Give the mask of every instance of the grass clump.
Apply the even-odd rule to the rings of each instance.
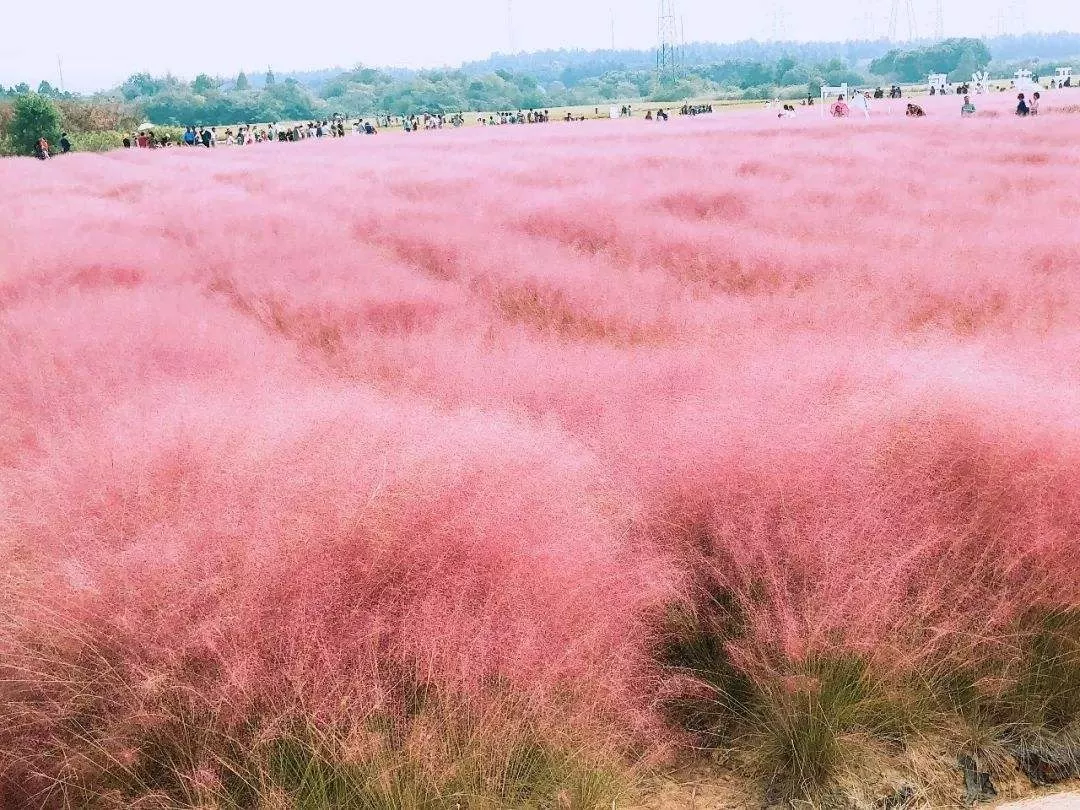
[[[750,679],[733,664],[726,645],[742,636],[745,630],[745,619],[730,592],[715,589],[706,592],[699,605],[674,605],[666,616],[658,657],[664,668],[677,676],[677,683],[665,706],[669,720],[696,735],[705,746],[730,744],[735,720],[746,715],[755,689]]]
[[[882,684],[873,677],[865,661],[856,654],[811,654],[788,670],[760,682],[746,718],[746,734],[743,740],[757,772],[763,777],[771,792],[790,800],[811,800],[836,781],[842,772],[854,764],[860,754],[854,741],[863,735],[879,737],[897,724]]]
[[[409,719],[372,715],[357,726],[319,727],[308,718],[298,718],[284,729],[249,724],[224,729],[215,718],[177,715],[146,733],[129,737],[120,747],[85,737],[82,749],[68,753],[75,766],[56,776],[41,794],[27,798],[26,806],[97,808],[161,807],[241,810],[253,807],[312,810],[351,808],[358,810],[438,810],[445,808],[593,808],[608,804],[621,791],[616,765],[582,749],[559,743],[526,722],[499,721],[468,711],[433,708]]]

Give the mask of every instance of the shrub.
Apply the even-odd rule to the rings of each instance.
[[[28,93],[16,97],[12,104],[12,117],[7,126],[7,137],[11,148],[16,154],[29,155],[34,153],[38,139],[44,137],[54,149],[61,136],[60,128],[61,120],[60,114],[52,100],[36,93]]]
[[[74,152],[102,152],[122,147],[123,143],[124,133],[116,131],[102,131],[98,132],[78,132],[69,135]]]

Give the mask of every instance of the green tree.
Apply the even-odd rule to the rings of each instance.
[[[192,89],[196,94],[205,95],[215,88],[215,81],[205,73],[201,73],[197,75],[192,83]]]
[[[21,82],[17,84],[12,88],[15,95],[21,95],[29,93],[30,89],[29,85],[25,82]]]
[[[265,85],[268,87],[273,86],[276,82],[276,78],[274,73],[272,69],[268,68],[265,77]]]
[[[245,91],[249,89],[249,81],[243,70],[238,75],[236,80],[235,89],[238,91]]]
[[[945,73],[964,80],[969,79],[972,72],[985,68],[991,61],[991,52],[982,40],[969,38],[953,38],[921,48],[906,50],[893,50],[871,62],[869,68],[872,73],[881,76],[887,76],[903,81],[925,81],[928,73]]]
[[[144,96],[150,96],[157,92],[160,88],[160,82],[144,72],[131,75],[120,87],[120,91],[127,100],[132,100]]]
[[[51,144],[58,142],[61,134],[61,116],[54,102],[42,94],[29,93],[18,96],[13,103],[12,117],[6,133],[11,147],[17,154],[32,155],[39,138],[43,137]]]

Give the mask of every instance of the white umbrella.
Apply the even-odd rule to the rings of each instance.
[[[139,126],[137,131],[144,132],[152,130],[154,126],[151,122],[146,122]]]

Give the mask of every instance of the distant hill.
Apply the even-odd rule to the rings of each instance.
[[[656,63],[653,49],[584,50],[580,49],[553,49],[513,54],[495,53],[486,59],[467,62],[459,66],[448,66],[445,70],[459,70],[474,76],[491,74],[501,70],[530,76],[543,85],[556,81],[572,86],[576,79],[600,76],[606,73],[649,69]],[[704,66],[729,60],[772,62],[787,56],[801,63],[821,63],[836,59],[852,64],[873,60],[893,49],[929,44],[929,40],[915,43],[895,42],[883,38],[872,40],[828,41],[786,41],[766,42],[751,40],[730,43],[691,42],[682,49],[686,67]],[[997,63],[1032,60],[1056,60],[1080,58],[1080,33],[1060,32],[1002,36],[984,39]],[[280,73],[278,79],[290,78],[317,91],[346,70],[340,67],[316,70]],[[396,79],[410,79],[429,71],[379,66],[379,71]],[[263,77],[251,75],[252,87],[262,87]]]

